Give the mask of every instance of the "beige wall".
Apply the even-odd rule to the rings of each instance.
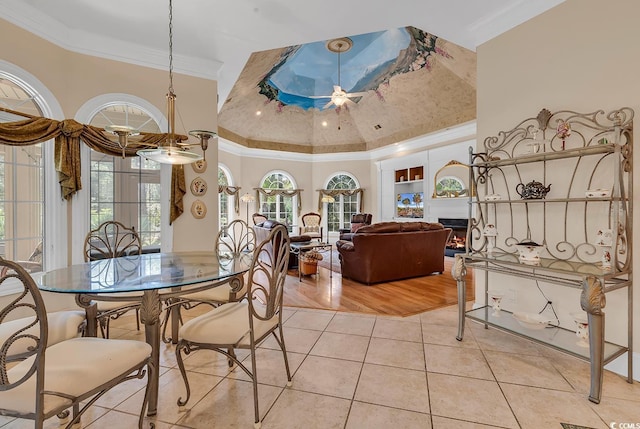
[[[323,189],[328,178],[338,172],[347,172],[356,177],[360,184],[365,190],[364,211],[373,210],[377,198],[371,194],[373,188],[370,167],[370,161],[344,161],[316,162],[295,160],[286,154],[280,154],[274,153],[274,157],[269,158],[245,156],[241,157],[220,150],[219,161],[228,167],[231,171],[235,185],[242,187],[240,194],[248,193],[255,194],[253,188],[258,187],[265,175],[274,170],[284,171],[293,177],[298,188],[303,189],[301,203],[300,215],[311,211],[318,212],[318,189]],[[240,203],[240,213],[239,218],[245,219],[246,213],[246,203]],[[249,216],[259,210],[257,204],[249,204]],[[300,223],[299,217],[296,223]]]
[[[626,106],[633,108],[636,114],[635,124],[640,114],[640,58],[637,54],[637,42],[640,38],[640,27],[637,22],[640,11],[640,3],[634,0],[568,0],[553,9],[478,47],[478,142],[503,130],[508,130],[525,118],[534,117],[543,107],[553,111],[568,109],[580,112],[590,112],[600,109],[607,111]],[[617,327],[626,328],[626,318],[619,315],[627,312],[624,303],[615,298],[609,299],[605,311],[609,317],[607,321],[607,333],[626,341],[621,332],[609,332]],[[640,351],[640,317],[635,316],[634,348]],[[635,292],[634,313],[640,315],[640,293]],[[633,235],[633,241],[639,244],[640,228]],[[576,303],[557,302],[562,309]],[[634,268],[640,268],[637,251],[634,260]],[[636,167],[640,164],[637,150],[633,161]],[[637,209],[633,220],[636,225],[640,225]],[[636,196],[634,200],[637,204],[640,199]]]
[[[0,40],[4,41],[0,47],[0,58],[17,66],[32,74],[52,92],[63,110],[64,118],[73,118],[78,110],[85,102],[98,95],[112,93],[124,93],[139,97],[154,105],[162,112],[166,112],[166,95],[169,84],[168,61],[166,70],[158,70],[69,52],[5,21],[0,19]],[[177,96],[176,131],[183,134],[192,129],[217,130],[217,82],[174,73],[173,85]],[[218,228],[216,183],[217,179],[217,152],[213,144],[207,155],[209,166],[214,166],[201,175],[210,185],[213,190],[202,197],[208,208],[207,216],[201,220],[196,220],[191,216],[190,207],[195,198],[188,193],[185,199],[185,212],[174,224],[174,250],[197,249],[213,250],[213,242]],[[185,167],[187,186],[196,175],[190,167]],[[69,219],[69,225],[73,225],[73,219]]]

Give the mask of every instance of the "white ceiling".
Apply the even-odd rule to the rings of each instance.
[[[252,52],[407,26],[413,26],[474,51],[477,46],[564,1],[559,0],[327,0],[312,2],[301,0],[175,0],[173,6],[173,50],[175,71],[218,80],[221,106]],[[168,26],[169,0],[2,0],[0,4],[1,17],[68,50],[168,70]]]

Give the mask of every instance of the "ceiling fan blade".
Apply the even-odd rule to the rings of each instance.
[[[330,98],[333,96],[331,95],[328,95],[324,96],[307,96],[307,98],[313,99],[317,99]]]
[[[334,101],[333,100],[329,101],[326,105],[324,105],[322,109],[324,110],[325,109],[329,107],[333,104],[334,104]]]
[[[349,97],[359,97],[363,96],[367,94],[367,92],[357,92],[353,93],[346,93],[346,96]]]

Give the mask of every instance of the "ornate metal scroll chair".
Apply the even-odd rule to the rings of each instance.
[[[312,212],[303,215],[301,219],[302,221],[302,225],[300,228],[299,235],[307,235],[313,239],[317,239],[322,242],[323,232],[323,228],[321,224],[322,219],[320,214]]]
[[[291,374],[289,368],[282,326],[283,291],[287,270],[290,242],[287,230],[282,224],[272,229],[268,237],[257,246],[248,276],[247,300],[220,305],[212,310],[185,323],[179,330],[179,339],[176,349],[177,362],[186,385],[186,397],[177,399],[179,407],[186,405],[190,397],[190,388],[182,356],[201,349],[213,350],[224,355],[241,369],[252,379],[254,396],[255,428],[259,428],[261,424],[258,400],[258,378],[256,360],[256,350],[259,344],[273,334],[282,351],[288,381],[287,386],[291,386]],[[243,362],[235,355],[235,349],[249,349],[251,361]]]
[[[130,379],[142,379],[146,374],[145,366],[150,371],[156,370],[148,366],[152,347],[144,342],[132,340],[115,340],[90,337],[78,337],[52,344],[53,337],[44,301],[33,279],[27,271],[17,263],[0,259],[0,267],[7,268],[7,275],[0,279],[0,289],[8,287],[20,289],[16,297],[0,310],[0,328],[10,327],[14,330],[4,338],[0,338],[0,415],[11,416],[35,421],[35,427],[41,429],[46,419],[56,416],[63,417],[73,410],[72,417],[66,427],[70,428],[79,423],[83,413],[110,388]],[[147,398],[145,394],[140,413],[138,427],[142,427]],[[28,324],[16,324],[15,320],[29,320]]]
[[[170,299],[165,305],[166,310],[163,327],[163,341],[168,342],[173,340],[166,337],[166,329],[172,312],[191,309],[201,304],[205,304],[215,307],[225,303],[238,301],[246,297],[247,283],[246,278],[243,284],[231,283]],[[216,239],[216,252],[222,265],[226,263],[232,263],[234,258],[245,253],[250,257],[254,252],[256,243],[255,232],[244,220],[236,219],[218,232]]]
[[[87,234],[84,245],[84,262],[102,259],[108,259],[141,254],[142,246],[140,238],[136,231],[117,221],[106,221]],[[109,301],[95,300],[98,315],[97,317],[101,332],[104,338],[109,338],[109,332],[110,320],[118,318],[127,312],[135,310],[136,314],[136,324],[138,331],[140,328],[139,315],[140,301]],[[116,294],[122,296],[140,296],[140,293],[131,293],[123,292]]]
[[[252,216],[253,221],[254,225],[258,225],[269,219],[265,215],[258,213],[254,213]]]

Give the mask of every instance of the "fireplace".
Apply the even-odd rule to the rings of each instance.
[[[466,238],[468,225],[468,219],[464,218],[439,218],[438,222],[442,224],[446,228],[452,228],[452,233],[446,245],[445,254],[447,256],[453,256],[457,253],[465,253]]]

